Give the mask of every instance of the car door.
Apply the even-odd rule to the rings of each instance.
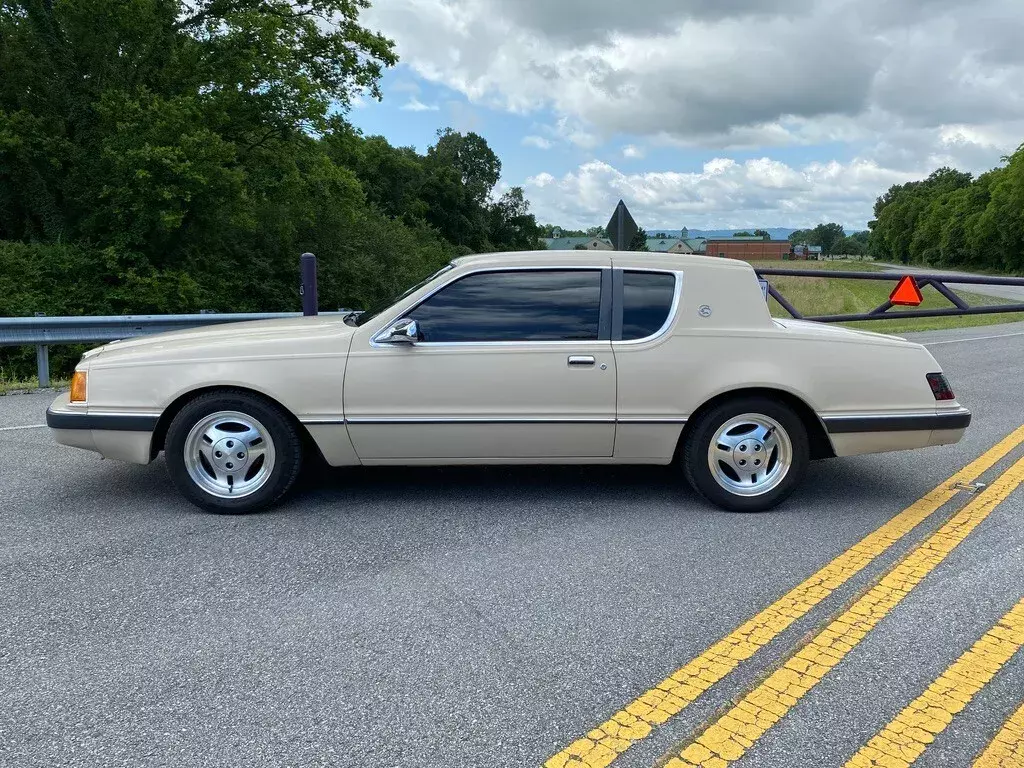
[[[410,344],[383,343],[379,334],[354,340],[348,363],[344,391],[346,422],[356,452],[365,463],[439,462],[536,461],[611,457],[614,443],[616,378],[610,339],[610,270],[597,268],[489,269],[457,276],[401,315],[416,322],[420,340]]]

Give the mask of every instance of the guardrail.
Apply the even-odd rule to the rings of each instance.
[[[0,318],[0,346],[36,346],[39,386],[49,386],[49,344],[105,343],[120,339],[213,325],[245,321],[301,317],[303,313],[241,313],[225,314],[203,313],[202,314],[62,317],[35,316],[29,317]]]
[[[45,316],[0,318],[0,346],[36,346],[39,386],[48,386],[50,382],[48,346],[60,344],[100,343],[169,331],[244,321],[301,317],[302,313],[240,313],[226,314],[203,313],[199,314],[165,315],[54,317]],[[917,287],[932,286],[954,306],[944,308],[890,312],[896,304],[889,300],[867,313],[839,315],[806,316],[798,310],[768,281],[768,292],[793,318],[828,323],[851,322],[880,319],[976,315],[1015,312],[1024,312],[1024,302],[973,307],[946,284],[1024,286],[1024,278],[973,276],[953,276],[937,274],[913,274],[913,279]],[[775,276],[886,281],[897,282],[907,279],[907,275],[895,273],[784,269],[765,268],[757,270],[758,276],[764,279]],[[315,306],[306,308],[306,315],[315,312]],[[336,313],[323,313],[342,315],[348,313],[343,310]],[[315,296],[315,282],[311,293]]]
[[[890,299],[869,312],[855,314],[806,316],[798,310],[768,281],[768,293],[795,319],[827,323],[859,322],[868,320],[977,315],[1024,312],[1024,303],[1011,303],[994,305],[972,306],[952,289],[948,284],[967,285],[1024,286],[1024,278],[977,276],[919,273],[908,274],[897,272],[869,272],[765,268],[756,270],[759,277],[763,279],[774,276],[885,281],[900,283],[910,279],[917,289],[931,286],[953,305],[947,308],[902,310],[894,313],[889,311],[895,306],[905,303]]]

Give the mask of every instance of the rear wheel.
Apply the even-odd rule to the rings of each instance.
[[[248,513],[268,507],[282,498],[293,485],[298,475],[302,458],[302,445],[296,426],[278,406],[258,396],[236,391],[223,391],[199,396],[187,404],[176,416],[169,427],[165,447],[165,455],[172,481],[191,502],[208,511],[218,513]]]
[[[731,511],[752,512],[767,511],[782,502],[797,486],[805,473],[809,460],[809,443],[807,430],[800,416],[784,403],[766,397],[752,396],[728,400],[700,415],[690,429],[682,454],[683,471],[691,486],[714,504]]]

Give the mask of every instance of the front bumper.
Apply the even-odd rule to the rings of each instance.
[[[96,452],[105,458],[147,465],[152,459],[151,449],[153,437],[159,418],[158,414],[91,412],[83,406],[70,404],[70,394],[65,393],[59,396],[47,410],[46,421],[57,443]]]

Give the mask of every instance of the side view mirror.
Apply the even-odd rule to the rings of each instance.
[[[379,334],[375,339],[378,343],[401,344],[413,344],[420,340],[420,336],[417,321],[409,318],[401,318]]]

